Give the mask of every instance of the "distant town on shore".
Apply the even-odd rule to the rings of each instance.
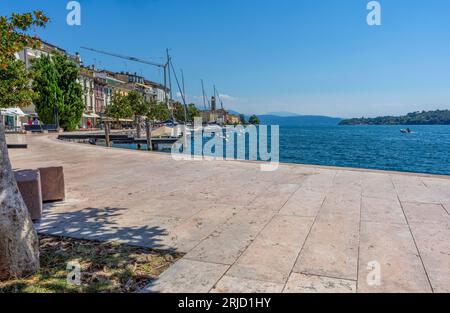
[[[338,125],[450,125],[450,110],[436,110],[434,111],[429,111],[415,112],[402,116],[388,116],[372,118],[355,118],[342,120]]]

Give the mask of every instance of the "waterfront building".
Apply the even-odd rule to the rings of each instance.
[[[41,44],[36,48],[27,47],[16,54],[16,57],[24,62],[27,69],[31,68],[33,60],[45,56],[60,54],[64,54],[77,63],[80,68],[80,73],[79,82],[82,88],[82,98],[85,109],[80,124],[80,128],[87,128],[89,119],[94,126],[98,124],[105,113],[107,108],[111,103],[112,96],[115,92],[125,96],[132,90],[136,90],[142,93],[147,101],[165,102],[169,97],[169,89],[158,83],[147,80],[136,73],[122,72],[116,72],[105,70],[99,70],[94,66],[84,66],[79,53],[71,55],[64,49],[52,44],[43,41],[39,39]],[[29,115],[36,115],[35,107],[32,105],[24,109],[24,112]]]
[[[95,113],[100,114],[104,114],[107,106],[108,105],[107,100],[107,99],[109,92],[107,87],[108,85],[106,79],[96,76],[94,72],[94,83],[95,105]]]
[[[161,102],[165,102],[169,97],[170,89],[165,87],[164,85],[147,80],[145,80],[145,84],[149,91],[150,96],[153,101]]]
[[[54,54],[64,54],[69,56],[66,50],[49,43],[43,41],[39,39],[40,45],[36,48],[26,47],[22,50],[16,54],[16,58],[24,62],[27,69],[29,69],[32,65],[32,61],[43,56],[48,56]],[[76,59],[77,56],[72,56],[71,59]]]
[[[169,95],[169,89],[164,87],[163,85],[146,79],[136,73],[122,72],[118,73],[113,73],[113,77],[121,81],[126,82],[130,90],[136,90],[142,93],[147,101],[165,102]]]
[[[240,119],[239,116],[228,114],[227,117],[227,124],[231,125],[235,125],[240,123]]]
[[[40,41],[37,48],[30,47],[26,47],[17,53],[16,54],[16,58],[24,62],[26,69],[30,69],[32,65],[33,61],[43,56],[47,56],[57,54],[65,54],[70,58],[76,61],[79,56],[78,55],[74,56],[70,56],[67,51],[57,46],[43,41],[36,37],[34,37]],[[36,110],[34,104],[24,108],[23,111],[27,114],[35,114]]]
[[[228,113],[227,111],[223,109],[218,109],[220,110],[207,110],[201,111],[203,122],[203,123],[208,124],[219,124],[223,125],[228,123]]]

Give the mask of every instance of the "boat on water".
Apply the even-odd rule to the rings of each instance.
[[[400,133],[407,134],[411,134],[412,132],[413,131],[409,128],[405,128],[407,129],[403,129],[399,130],[402,132]]]

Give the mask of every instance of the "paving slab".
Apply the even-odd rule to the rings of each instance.
[[[450,287],[450,224],[438,223],[431,224],[425,223],[419,223],[417,224],[411,224],[411,230],[413,234],[424,265],[434,291],[440,293],[450,293]]]
[[[361,210],[361,198],[353,200],[344,200],[339,196],[334,195],[336,194],[328,194],[322,206],[319,211],[321,216],[328,215],[344,215],[357,217],[359,218]]]
[[[450,216],[442,204],[438,204],[416,203],[402,202],[403,207],[407,218],[410,224],[421,223],[430,223],[432,224],[439,223],[450,224]]]
[[[431,288],[419,254],[408,226],[406,225],[366,222],[362,222],[361,227],[358,287],[358,292],[366,292],[370,293],[377,292],[421,292],[431,292]]]
[[[245,252],[230,269],[227,275],[234,277],[258,280],[284,284],[287,280],[311,227],[313,220],[312,218],[284,217],[275,217],[261,233],[256,241],[252,243]]]
[[[181,222],[170,231],[170,235],[173,241],[173,245],[177,248],[178,251],[184,252],[188,252],[191,250],[215,231],[228,220],[236,214],[239,209],[235,207],[230,208],[226,208],[219,206],[213,206],[210,208],[204,209],[195,215]]]
[[[379,198],[384,199],[397,200],[398,198],[397,192],[395,188],[390,174],[370,173],[364,173],[362,177],[362,196],[370,198]]]
[[[426,186],[432,193],[434,197],[439,200],[443,203],[448,202],[450,202],[450,183],[447,179],[429,178],[423,178],[422,180],[423,182]]]
[[[407,176],[397,175],[393,175],[392,180],[395,186],[397,193],[399,197],[402,202],[428,203],[433,203],[440,204],[442,200],[436,192],[426,186],[421,177]]]
[[[259,233],[274,215],[271,210],[265,210],[247,209],[236,214],[221,226],[186,255],[185,258],[206,262],[211,262],[232,265],[239,257],[256,238]]]
[[[303,249],[293,271],[298,273],[321,276],[333,277],[341,279],[353,280],[357,280],[357,272],[359,237],[359,216],[343,215],[328,215],[320,216],[319,212],[319,217],[313,226],[310,234],[306,241]]]
[[[444,202],[443,205],[449,215],[450,215],[450,202]]]
[[[262,208],[271,210],[275,212],[279,212],[288,201],[301,186],[302,185],[296,184],[276,184],[271,186],[267,189],[260,192],[256,198],[251,202],[250,206],[257,208]]]
[[[284,287],[284,284],[279,284],[268,282],[249,279],[240,278],[232,277],[225,275],[216,285],[211,292],[214,293],[281,293]]]
[[[387,223],[402,224],[406,225],[407,223],[403,210],[400,203],[398,199],[382,198],[378,198],[362,197],[361,214],[361,221],[372,222]]]
[[[305,188],[301,188],[295,193],[279,212],[282,215],[290,215],[306,217],[315,217],[319,211],[322,206],[326,196],[326,192],[323,191],[321,192]]]
[[[340,279],[325,277],[292,273],[292,274],[288,281],[284,290],[285,293],[356,293],[356,281],[352,281]]]
[[[158,279],[153,282],[141,292],[162,293],[208,293],[225,273],[228,268],[228,266],[217,264],[181,259],[161,275]]]
[[[333,186],[333,182],[337,172],[332,170],[328,171],[320,170],[315,170],[317,171],[313,174],[305,178],[305,180],[302,185],[303,188],[307,188],[310,190],[318,192],[322,192],[328,188],[332,187]]]

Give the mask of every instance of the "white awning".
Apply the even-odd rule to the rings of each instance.
[[[19,108],[7,108],[5,109],[0,109],[1,110],[1,114],[4,115],[14,116],[18,116],[22,117],[27,115]]]
[[[85,118],[100,118],[100,117],[99,115],[94,113],[90,113],[88,114],[84,113],[83,116]]]

